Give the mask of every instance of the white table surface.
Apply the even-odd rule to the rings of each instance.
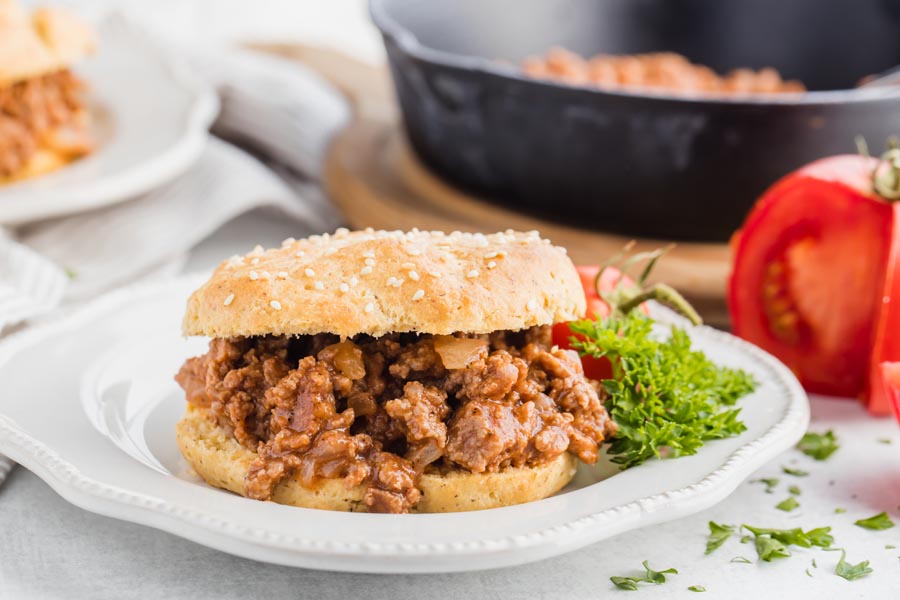
[[[320,572],[267,565],[227,555],[159,531],[91,514],[68,504],[32,474],[19,467],[0,491],[0,598],[111,598],[261,598],[392,599],[434,597],[465,598],[493,596],[507,598],[604,598],[628,593],[612,587],[609,576],[636,574],[645,558],[656,568],[676,567],[680,573],[663,585],[641,590],[642,597],[667,598],[696,597],[686,587],[703,584],[710,598],[895,598],[900,581],[900,549],[885,550],[885,545],[900,546],[900,527],[875,533],[852,525],[854,521],[886,510],[900,523],[900,429],[892,419],[872,419],[854,401],[813,399],[813,431],[834,428],[842,446],[829,460],[817,463],[794,449],[761,470],[755,477],[780,477],[777,492],[768,495],[760,483],[745,483],[728,500],[710,510],[682,520],[627,534],[558,558],[510,569],[449,575],[383,576]],[[839,553],[796,549],[792,558],[757,565],[754,548],[733,538],[711,556],[704,556],[708,520],[776,528],[833,526],[836,546],[845,547],[852,562],[870,559],[874,574],[850,583],[833,574]],[[224,256],[249,250],[255,243],[274,244],[286,237],[306,234],[278,217],[255,212],[233,222],[196,249],[186,268],[192,270],[209,269]],[[787,497],[790,483],[802,488],[801,508],[786,514],[774,506]],[[781,464],[810,471],[810,477],[796,478],[780,473]],[[746,556],[755,564],[730,563],[734,556]],[[805,572],[814,557],[819,568]],[[838,507],[848,509],[843,515],[833,513]]]

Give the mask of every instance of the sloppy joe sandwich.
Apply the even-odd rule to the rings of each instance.
[[[67,11],[53,8],[40,8],[29,14],[14,0],[0,0],[0,184],[46,173],[90,152],[93,144],[90,132],[89,115],[84,102],[84,85],[70,70],[71,65],[91,52],[95,44],[94,35],[89,27]]]
[[[335,234],[285,241],[279,249],[256,250],[224,261],[188,301],[183,327],[185,335],[212,337],[207,354],[187,360],[175,377],[187,396],[187,413],[177,426],[177,443],[186,460],[207,483],[256,499],[312,508],[389,513],[463,511],[505,506],[544,498],[560,490],[574,475],[577,462],[596,463],[600,444],[616,431],[593,382],[585,378],[578,354],[551,345],[551,325],[582,318],[586,300],[576,271],[566,252],[533,232],[491,234],[338,230]]]

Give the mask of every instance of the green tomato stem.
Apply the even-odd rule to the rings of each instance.
[[[900,149],[897,138],[891,137],[888,141],[888,150],[879,157],[878,162],[871,174],[871,182],[874,192],[883,199],[889,202],[894,202],[900,200]],[[866,157],[870,156],[865,139],[861,136],[857,136],[856,141],[858,152]]]
[[[626,314],[648,300],[654,300],[668,306],[686,318],[694,325],[702,325],[702,319],[696,311],[684,297],[673,288],[663,283],[658,283],[639,292],[619,305],[616,309]]]

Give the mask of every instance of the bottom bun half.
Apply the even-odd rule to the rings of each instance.
[[[422,496],[412,512],[428,513],[457,512],[503,507],[543,499],[557,492],[573,479],[578,459],[569,453],[564,453],[551,462],[533,467],[509,467],[495,473],[474,473],[460,469],[422,474],[419,483]],[[242,494],[245,476],[257,454],[241,445],[224,429],[214,424],[203,410],[189,408],[187,414],[176,426],[177,444],[183,456],[200,477],[213,486]],[[363,484],[348,488],[342,479],[323,479],[314,489],[303,486],[296,477],[288,477],[275,488],[272,500],[277,503],[300,507],[340,511],[365,511],[363,500],[366,488]]]

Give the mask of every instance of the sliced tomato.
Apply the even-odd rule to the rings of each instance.
[[[878,376],[872,379],[876,381],[884,396],[892,406],[897,419],[900,420],[900,362],[882,362],[878,367]]]
[[[585,294],[587,303],[586,318],[598,319],[608,316],[610,312],[610,307],[597,292],[595,281],[601,266],[576,266]],[[612,367],[609,361],[605,358],[581,357],[586,377],[598,380],[608,379],[612,377]],[[620,282],[626,286],[634,285],[634,281],[627,276],[623,276],[619,270],[608,266],[601,276],[599,283],[600,291],[604,292],[612,290]],[[559,347],[567,349],[571,348],[571,338],[573,334],[567,323],[560,323],[553,326],[552,335],[553,343]]]
[[[876,326],[870,361],[869,383],[867,393],[867,404],[870,411],[879,414],[890,413],[892,404],[896,410],[900,410],[896,402],[892,402],[890,391],[896,392],[900,388],[887,386],[884,380],[885,365],[900,365],[900,204],[894,202],[891,206],[892,214],[892,236],[885,268],[884,282],[878,304]],[[889,367],[895,370],[900,367]]]
[[[882,290],[891,234],[891,206],[873,194],[869,182],[876,160],[850,155],[829,158],[812,164],[782,179],[763,195],[732,242],[734,263],[729,283],[729,306],[734,333],[771,352],[790,367],[810,392],[842,396],[857,396],[866,390],[875,325],[882,302]]]

